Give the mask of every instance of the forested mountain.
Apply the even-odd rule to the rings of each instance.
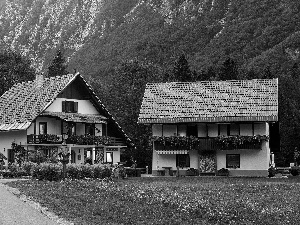
[[[92,83],[100,97],[129,135],[134,139],[139,147],[145,145],[144,140],[140,135],[145,134],[136,124],[140,104],[146,82],[159,82],[181,80],[176,75],[174,68],[184,56],[190,68],[190,80],[266,78],[276,77],[280,79],[280,104],[285,106],[280,109],[282,149],[291,157],[291,149],[299,145],[300,129],[300,121],[298,93],[299,76],[300,20],[300,0],[128,0],[0,0],[0,49],[11,49],[31,59],[33,66],[37,72],[46,72],[59,47],[68,63],[68,72],[78,71]]]

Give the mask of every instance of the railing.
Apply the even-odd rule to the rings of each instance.
[[[27,143],[30,144],[61,144],[65,141],[66,144],[87,145],[99,145],[124,146],[125,144],[121,138],[112,137],[104,136],[81,135],[70,135],[72,136],[64,135],[58,135],[50,134],[38,135],[30,134],[32,135],[27,135]]]
[[[63,141],[62,135],[46,134],[41,135],[37,135],[31,134],[32,135],[27,135],[27,143],[30,144],[61,144]]]
[[[198,138],[197,143],[195,144],[188,145],[180,144],[178,145],[174,143],[172,144],[166,142],[164,145],[160,142],[158,141],[154,141],[154,146],[155,150],[193,150],[206,151],[223,150],[227,150],[248,149],[261,149],[261,143],[244,143],[237,145],[231,145],[225,146],[221,145],[217,142],[216,138]]]

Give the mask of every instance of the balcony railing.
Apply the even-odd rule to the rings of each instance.
[[[121,138],[112,137],[104,136],[82,135],[73,135],[69,136],[65,135],[58,135],[50,134],[38,135],[30,134],[32,135],[27,135],[27,143],[30,144],[61,144],[65,141],[66,144],[87,145],[97,145],[120,146],[124,146],[125,144]]]
[[[175,141],[170,142],[166,141],[162,142],[161,140],[159,141],[154,141],[154,146],[155,150],[193,150],[206,151],[223,150],[227,150],[248,149],[261,149],[261,143],[259,142],[254,142],[252,143],[246,142],[238,144],[230,144],[232,143],[226,144],[220,144],[220,141],[217,140],[217,138],[196,138],[198,139],[193,142],[186,141],[188,142],[186,143],[181,140],[177,142]]]
[[[27,135],[27,143],[30,144],[59,144],[63,143],[63,139],[62,135],[46,134],[42,134],[38,135],[30,134],[32,135]]]

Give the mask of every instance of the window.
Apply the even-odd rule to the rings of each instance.
[[[178,125],[177,131],[178,129],[177,134],[179,136],[187,136],[187,126],[185,125]]]
[[[45,122],[40,122],[39,125],[39,134],[47,134],[47,123]]]
[[[230,133],[228,134],[233,135],[239,135],[240,133],[240,129],[239,124],[230,124]]]
[[[168,137],[172,136],[176,136],[177,134],[177,125],[173,125],[167,124],[168,125],[163,125],[163,136]]]
[[[106,162],[109,163],[113,163],[113,152],[106,152]]]
[[[70,101],[63,101],[62,104],[62,112],[71,113],[77,113],[78,111],[78,102]]]
[[[240,168],[240,154],[226,154],[226,168]]]
[[[88,135],[95,135],[95,124],[86,124],[85,129],[85,133]]]
[[[189,136],[192,136],[197,137],[198,135],[198,130],[197,125],[188,125],[187,128],[187,132],[186,130],[187,134],[185,135]]]
[[[218,135],[225,136],[229,136],[230,134],[230,128],[229,124],[219,124],[219,128]]]
[[[176,168],[177,166],[182,168],[185,167],[190,167],[190,159],[189,154],[177,154],[176,157]]]

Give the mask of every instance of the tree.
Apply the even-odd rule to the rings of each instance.
[[[193,80],[192,75],[192,73],[189,67],[188,61],[186,59],[184,54],[183,53],[175,63],[174,69],[173,70],[174,76],[176,80],[176,81],[183,82],[189,82]]]
[[[63,56],[62,50],[59,48],[56,52],[56,54],[49,67],[48,68],[48,77],[52,77],[59,76],[63,75],[68,74],[66,61],[64,57]]]
[[[35,78],[35,71],[31,66],[31,61],[27,59],[27,58],[16,52],[9,50],[3,50],[5,51],[0,51],[0,95],[1,95],[15,84],[15,83],[19,83],[25,81],[34,80]]]
[[[219,78],[221,80],[234,80],[238,79],[238,71],[237,66],[233,59],[229,58],[227,58],[224,62],[220,69]]]
[[[208,70],[208,71],[201,70],[200,74],[199,72],[196,79],[198,81],[208,81],[214,78],[215,77],[215,73],[213,69],[213,68],[210,67]]]
[[[273,79],[274,78],[274,74],[271,72],[270,67],[266,67],[263,71],[262,75],[262,79]]]
[[[289,165],[290,162],[293,162],[294,150],[297,146],[298,150],[300,147],[299,139],[300,139],[300,91],[299,87],[300,83],[300,79],[297,75],[298,73],[296,69],[295,65],[291,66],[287,74],[280,76],[279,79],[279,112],[280,142],[280,150],[285,161],[285,165]]]
[[[97,81],[94,80],[97,94],[102,97],[103,102],[111,113],[112,111],[115,118],[134,143],[136,148],[127,149],[122,156],[122,162],[131,163],[131,155],[137,162],[137,166],[140,167],[151,166],[152,150],[149,151],[149,128],[146,126],[137,124],[138,117],[145,89],[147,83],[154,82],[161,82],[163,74],[160,68],[154,64],[144,61],[135,60],[127,60],[122,63],[112,71],[110,76],[105,79]],[[132,165],[128,164],[126,165],[130,166]]]

